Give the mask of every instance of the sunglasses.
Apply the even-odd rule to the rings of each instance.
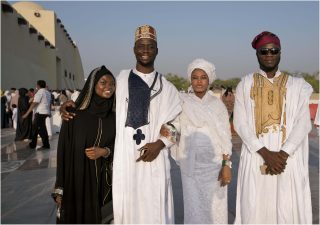
[[[258,50],[258,53],[261,55],[267,55],[269,53],[272,55],[276,55],[280,53],[280,49],[278,48],[262,48]]]

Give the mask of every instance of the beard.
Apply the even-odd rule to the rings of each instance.
[[[137,64],[144,67],[153,67],[153,65],[154,67],[155,57],[152,58],[147,61],[140,60],[139,57],[136,57]]]
[[[272,65],[266,65],[258,56],[258,61],[261,69],[266,72],[271,72],[277,69],[280,62],[280,55],[276,60],[274,64]]]

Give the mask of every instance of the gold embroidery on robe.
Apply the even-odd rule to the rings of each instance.
[[[255,104],[254,112],[255,114],[255,122],[256,132],[257,138],[259,135],[263,136],[263,133],[273,132],[277,132],[279,127],[281,123],[282,109],[285,108],[283,105],[286,95],[286,86],[288,75],[282,73],[280,76],[274,78],[273,83],[271,82],[265,77],[259,74],[253,74],[254,80],[253,85],[251,89],[250,97],[254,100]],[[280,129],[282,133],[282,143],[284,142],[286,135],[286,114],[284,110],[283,115],[283,119],[282,126]]]

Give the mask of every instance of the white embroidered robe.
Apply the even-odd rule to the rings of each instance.
[[[300,223],[311,224],[312,220],[311,195],[310,191],[308,167],[308,158],[309,154],[308,135],[311,129],[311,125],[309,107],[309,98],[312,92],[312,87],[302,78],[296,78],[289,76],[286,86],[286,98],[283,104],[286,112],[286,137],[283,145],[281,144],[282,138],[282,132],[276,132],[270,131],[257,138],[255,129],[254,106],[254,102],[250,97],[250,91],[253,84],[253,73],[243,77],[236,90],[236,97],[234,113],[234,126],[236,131],[243,141],[238,172],[236,215],[235,223],[275,224],[279,223],[288,224]],[[278,151],[283,150],[289,154],[285,171],[279,175],[261,175],[260,167],[264,162],[263,158],[256,151],[264,146],[272,151]],[[261,69],[259,73],[266,77],[266,75]],[[277,71],[276,76],[281,75],[280,71]]]
[[[136,162],[140,155],[138,149],[148,143],[157,141],[160,137],[160,130],[162,125],[172,120],[180,113],[181,109],[179,95],[177,89],[162,76],[163,87],[160,94],[151,100],[149,111],[149,124],[139,127],[145,137],[138,146],[133,138],[136,130],[131,127],[126,127],[125,124],[127,116],[128,102],[129,97],[128,88],[128,79],[130,70],[125,70],[120,72],[117,78],[116,103],[116,135],[113,168],[113,197],[114,219],[115,224],[123,223],[130,224],[153,224],[174,223],[174,213],[172,191],[170,172],[170,164],[167,148],[162,149],[156,159],[151,162]],[[155,72],[145,75],[135,70],[132,70],[145,81],[150,88],[155,76]],[[160,77],[158,76],[157,81],[150,95],[152,95],[160,89]]]

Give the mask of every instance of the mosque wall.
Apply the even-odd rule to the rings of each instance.
[[[1,17],[1,89],[8,89],[13,86],[17,88],[24,87],[28,88],[35,87],[36,81],[40,79],[46,80],[49,86],[54,86],[56,85],[53,78],[54,74],[55,66],[53,59],[55,59],[53,50],[49,46],[45,47],[45,39],[42,40],[41,34],[30,32],[28,23],[18,25],[18,18],[23,18],[15,11],[8,13],[4,13],[2,10]]]
[[[57,71],[57,75],[58,83],[64,88],[71,88],[71,89],[79,87],[82,88],[84,80],[84,74],[81,60],[80,56],[79,51],[67,30],[62,23],[58,17],[55,21],[56,40],[56,44],[57,48],[56,55],[59,60],[61,60],[60,65],[62,66]]]
[[[46,81],[50,89],[59,89],[70,88],[68,89],[82,88],[84,81],[84,77],[81,58],[77,47],[71,39],[60,26],[61,22],[52,11],[42,10],[40,6],[34,3],[30,3],[33,9],[23,9],[30,5],[18,5],[17,10],[6,2],[1,1],[1,90],[8,89],[12,87],[20,88],[21,87],[30,88],[35,86],[37,80],[42,79]],[[36,17],[34,13],[40,13],[40,17]]]
[[[39,5],[35,3],[29,2],[19,2],[12,5],[12,7],[21,15],[33,26],[45,36],[47,40],[55,46],[55,31],[54,27],[55,23],[55,12],[46,10]]]

